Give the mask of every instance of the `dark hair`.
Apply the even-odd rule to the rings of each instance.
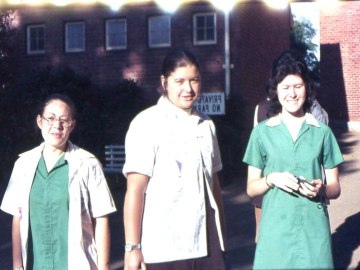
[[[269,108],[269,116],[273,116],[281,112],[281,105],[278,99],[277,92],[277,88],[278,84],[284,80],[286,76],[291,75],[297,75],[301,77],[304,82],[306,91],[306,99],[303,107],[306,112],[311,106],[312,100],[311,102],[313,88],[312,81],[309,74],[307,65],[302,55],[298,52],[294,50],[287,50],[282,53],[274,60],[272,68],[272,75],[268,82],[267,89],[267,94],[270,99],[271,104]]]
[[[71,99],[71,98],[63,94],[55,93],[56,94],[52,94],[45,99],[40,106],[39,114],[42,115],[44,112],[45,107],[52,101],[57,100],[59,100],[63,102],[69,106],[71,113],[72,120],[76,118],[76,108],[74,103]]]
[[[190,52],[184,49],[177,49],[168,53],[164,58],[162,68],[161,75],[165,77],[165,78],[169,77],[172,72],[175,71],[176,68],[180,67],[184,67],[188,65],[193,65],[199,70],[200,70],[200,66],[195,56]]]

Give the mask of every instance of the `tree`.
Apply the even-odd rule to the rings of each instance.
[[[312,24],[308,19],[304,18],[298,19],[294,16],[294,24],[290,36],[290,44],[291,48],[297,49],[299,51],[303,53],[306,62],[310,70],[311,75],[315,81],[319,81],[320,77],[320,68],[319,61],[317,58],[315,53],[318,47],[318,45],[313,42],[313,38],[315,37],[317,33]]]
[[[118,84],[113,86],[99,87],[91,82],[90,78],[77,73],[67,65],[53,65],[27,72],[12,82],[0,98],[0,151],[0,183],[3,177],[7,181],[12,167],[19,154],[39,144],[42,140],[41,134],[35,120],[41,109],[42,101],[51,94],[60,93],[67,95],[74,101],[77,110],[76,119],[76,127],[70,137],[74,143],[90,151],[103,161],[104,151],[104,144],[123,144],[129,124],[136,114],[150,105],[145,98],[144,91],[135,81],[124,79]]]
[[[0,10],[0,94],[2,94],[8,86],[10,82],[13,75],[13,61],[11,61],[11,55],[13,46],[12,45],[12,37],[15,30],[11,26],[14,11],[10,10]]]

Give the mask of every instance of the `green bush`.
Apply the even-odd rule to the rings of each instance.
[[[11,27],[14,17],[14,10],[0,9],[0,95],[2,95],[5,90],[14,78],[14,69],[16,64],[13,60],[12,56],[14,52],[14,35],[16,32],[15,28]]]
[[[42,70],[29,73],[16,81],[9,88],[1,97],[0,106],[1,113],[0,118],[1,132],[0,151],[4,160],[0,163],[0,169],[7,178],[19,153],[28,150],[42,142],[41,134],[36,124],[36,116],[40,110],[42,100],[53,93],[60,93],[68,95],[75,103],[77,110],[77,126],[69,138],[76,144],[92,152],[101,160],[103,159],[104,145],[112,143],[123,144],[128,125],[134,116],[141,110],[148,106],[142,90],[134,81],[124,80],[117,85],[104,88],[95,87],[88,78],[77,74],[68,67],[60,65],[47,67]]]
[[[106,132],[104,140],[105,140],[106,144],[124,144],[125,136],[131,121],[137,113],[149,106],[150,106],[150,102],[147,100],[141,87],[137,85],[135,81],[131,80],[123,80],[122,82],[105,90],[103,98],[103,121]]]

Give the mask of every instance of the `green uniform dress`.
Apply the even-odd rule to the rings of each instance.
[[[333,269],[333,263],[331,247],[331,234],[327,209],[321,198],[311,199],[302,196],[296,193],[290,194],[274,186],[264,196],[262,206],[262,213],[253,269]],[[259,124],[252,132],[244,158],[244,162],[263,171],[265,176],[273,172],[287,172],[310,179],[322,179],[321,166],[327,169],[333,168],[344,161],[335,137],[329,127],[318,123],[310,114],[306,114],[306,119],[303,123],[295,142],[293,140],[287,128],[281,121],[279,115]]]
[[[68,181],[68,163],[64,160],[64,156],[61,157],[52,170],[48,173],[45,163],[43,155],[39,162],[34,179],[30,194],[30,223],[31,229],[29,233],[30,244],[29,249],[29,262],[27,270],[32,269],[36,270],[41,269],[68,270],[68,228],[69,204]]]

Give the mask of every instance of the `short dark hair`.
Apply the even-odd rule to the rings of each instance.
[[[277,92],[277,88],[278,84],[284,80],[286,76],[291,75],[297,75],[301,77],[304,82],[306,91],[306,99],[304,105],[304,111],[307,111],[311,106],[312,100],[311,102],[313,87],[313,83],[310,77],[307,65],[302,54],[297,51],[293,50],[287,50],[282,53],[274,60],[272,68],[272,73],[271,77],[268,82],[267,89],[267,94],[270,99],[271,104],[269,108],[269,116],[273,116],[281,112],[281,105],[278,99]]]
[[[72,119],[76,119],[76,108],[74,103],[71,98],[66,95],[58,93],[53,93],[55,94],[52,94],[43,100],[43,101],[40,106],[39,114],[42,115],[44,112],[45,107],[52,101],[55,100],[59,100],[63,102],[69,106],[71,113],[71,115]]]

